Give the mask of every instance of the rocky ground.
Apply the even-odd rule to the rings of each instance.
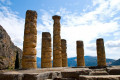
[[[73,68],[68,67],[56,68],[46,68],[30,70],[11,70],[13,71],[5,70],[1,70],[0,73],[0,80],[120,80],[120,66],[113,66],[111,67],[102,68],[94,67],[89,67],[79,68],[81,67],[77,68],[79,67]]]

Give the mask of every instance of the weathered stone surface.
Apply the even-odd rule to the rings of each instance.
[[[105,55],[104,42],[102,38],[98,38],[100,39],[97,39],[96,43],[97,47],[97,60],[98,66],[102,66],[100,67],[105,66],[106,66],[106,59]]]
[[[36,52],[37,54],[36,50],[37,38],[37,28],[36,30],[37,22],[37,15],[36,11],[29,10],[28,9],[26,13],[25,26],[24,36],[23,49],[23,54],[22,65],[22,69],[33,69],[37,68],[36,63]]]
[[[13,69],[17,68],[15,69],[21,68],[21,64],[22,54],[22,50],[20,49],[16,46],[15,46],[11,40],[11,39],[7,33],[1,25],[0,26],[0,69]]]
[[[60,29],[60,19],[61,17],[56,15],[52,17],[54,21],[53,30],[53,67],[62,67],[62,60],[61,47],[61,42]],[[57,56],[57,57],[56,58],[56,56]],[[59,57],[58,58],[58,56],[59,56]]]
[[[120,75],[120,66],[115,66],[111,67],[107,67],[107,72],[111,75]]]
[[[59,67],[55,68],[46,68],[38,69],[22,70],[17,70],[9,71],[7,70],[3,71],[2,69],[2,73],[0,70],[0,80],[8,80],[8,78],[10,78],[9,80],[29,80],[27,79],[32,80],[52,80],[50,79],[55,80],[120,80],[120,75],[117,74],[117,73],[114,75],[97,74],[91,75],[91,72],[97,72],[97,73],[101,72],[99,73],[103,72],[103,74],[106,70],[105,68],[97,69],[90,69],[86,67],[87,68],[80,68],[76,67],[78,68],[62,67],[57,68]],[[120,69],[120,67],[106,67],[109,68]]]
[[[48,32],[43,32],[42,35],[42,43],[41,56],[41,68],[51,68],[52,67],[52,63],[51,60],[52,62],[51,57],[52,53],[51,44],[51,34]],[[46,57],[46,55],[47,55],[47,56]]]
[[[61,72],[62,78],[72,78],[79,79],[79,73],[78,73],[74,71],[69,71],[65,72]]]
[[[23,75],[21,74],[0,74],[0,80],[22,80]]]
[[[120,80],[120,75],[118,76],[117,74],[116,76],[110,75],[105,75],[93,76],[87,76],[89,75],[85,76],[87,75],[83,76],[85,75],[80,75],[79,78],[79,80]]]
[[[84,48],[83,41],[78,41],[76,42],[77,48],[77,66],[85,66],[84,53]]]
[[[62,52],[61,50],[62,54],[62,67],[67,67],[68,66],[67,57],[67,51],[66,40],[65,39],[61,39],[61,46]]]
[[[90,75],[109,75],[107,71],[103,69],[93,69],[90,73]]]

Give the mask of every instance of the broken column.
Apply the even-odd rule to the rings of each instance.
[[[37,68],[36,61],[36,51],[37,37],[37,28],[36,30],[37,24],[37,12],[36,11],[28,10],[27,10],[26,14],[25,25],[24,36],[23,49],[22,64],[22,69],[33,69]]]
[[[100,39],[97,39],[97,44],[96,42],[97,48],[97,60],[98,66],[102,67],[106,66],[106,59],[105,55],[104,42],[102,38],[98,38]]]
[[[61,50],[62,56],[62,67],[67,67],[68,65],[67,60],[67,56],[66,49],[67,51],[66,40],[65,39],[61,39],[61,46],[62,52]]]
[[[51,63],[52,59],[51,61],[52,54],[51,43],[51,34],[48,32],[43,32],[42,35],[42,41],[41,54],[41,68],[51,68],[52,66],[52,61]]]
[[[76,45],[77,43],[77,66],[85,66],[84,53],[84,48],[83,41],[77,41]]]
[[[62,60],[61,47],[61,42],[60,29],[60,21],[61,17],[56,15],[52,17],[54,21],[53,30],[53,67],[62,67]]]

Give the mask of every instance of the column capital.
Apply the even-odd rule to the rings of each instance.
[[[77,47],[83,46],[83,41],[79,40],[80,41],[76,41]]]
[[[97,41],[103,41],[103,38],[98,38]]]
[[[55,15],[53,16],[52,17],[53,20],[59,19],[60,21],[61,17],[62,16]]]
[[[51,37],[51,34],[48,32],[42,32],[42,37]]]
[[[27,10],[26,13],[26,15],[37,16],[37,12],[33,10]]]

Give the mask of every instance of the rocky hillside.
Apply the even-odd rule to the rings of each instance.
[[[14,45],[9,36],[2,26],[0,24],[0,69],[12,69],[16,68],[16,69],[21,67],[21,62],[22,54],[22,50],[16,46]]]

